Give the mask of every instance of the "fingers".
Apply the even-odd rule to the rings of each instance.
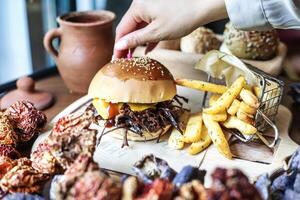
[[[115,50],[121,51],[124,50],[131,48],[134,48],[138,46],[143,44],[156,42],[160,40],[161,37],[159,35],[155,24],[151,23],[149,25],[141,29],[133,31],[134,32],[129,33],[117,41],[115,45]]]
[[[120,38],[129,33],[135,30],[136,30],[139,25],[137,21],[135,19],[132,14],[131,9],[129,9],[123,17],[119,23],[116,29],[115,43],[116,42],[120,39]],[[127,50],[118,50],[114,48],[113,58],[117,58],[123,57],[127,54]]]
[[[130,7],[124,15],[118,25],[116,29],[115,41],[117,41],[122,37],[127,34],[133,31],[137,28],[139,22],[137,20],[134,16],[134,14],[133,10],[132,5]]]

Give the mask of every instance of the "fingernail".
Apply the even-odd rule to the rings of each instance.
[[[118,41],[115,45],[115,49],[118,50],[124,50],[128,48],[127,45],[127,41],[125,40],[122,40]]]

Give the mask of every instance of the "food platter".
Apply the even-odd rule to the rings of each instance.
[[[260,174],[272,171],[280,167],[284,158],[292,154],[296,149],[299,146],[291,140],[288,135],[288,131],[292,116],[289,110],[283,106],[279,106],[278,113],[275,120],[275,123],[279,131],[279,141],[273,150],[269,148],[260,142],[255,141],[248,143],[243,143],[235,142],[230,144],[232,153],[234,154],[234,160],[225,159],[217,150],[213,144],[206,150],[196,155],[191,155],[187,153],[186,149],[180,151],[172,149],[168,146],[168,134],[164,135],[158,144],[156,140],[150,141],[137,142],[129,141],[129,147],[122,148],[122,140],[116,139],[112,137],[108,134],[102,138],[101,143],[97,147],[94,155],[94,159],[102,168],[126,174],[133,174],[132,166],[145,155],[152,154],[166,160],[174,169],[178,171],[187,164],[207,170],[209,174],[218,166],[233,168],[247,169],[246,173],[253,182]],[[163,54],[152,52],[146,55],[157,60],[168,68],[175,78],[184,78],[200,80],[207,80],[207,74],[194,68],[195,63],[200,59],[200,55],[174,52],[167,50],[161,50]],[[177,86],[177,94],[185,97],[189,99],[189,103],[184,106],[190,109],[192,113],[201,111],[202,108],[204,92],[184,87]],[[85,96],[76,101],[56,116],[51,122],[48,130],[51,130],[53,124],[59,120],[60,118],[72,113],[79,113],[84,111],[91,103],[91,99],[87,96]],[[46,132],[41,134],[35,143],[33,149],[48,136],[50,132]],[[138,48],[135,54],[137,56],[143,52],[144,48]],[[210,184],[210,177],[207,177],[205,184]],[[98,129],[98,138],[101,131],[98,127],[93,127]],[[272,135],[270,130],[269,134],[267,130],[264,135]]]
[[[12,161],[2,159],[6,163],[11,162],[12,167],[4,176],[0,183],[3,192],[20,192],[39,193],[44,189],[44,196],[50,195],[52,199],[64,199],[65,195],[71,196],[77,195],[87,196],[86,191],[96,182],[100,184],[103,180],[111,185],[111,189],[103,187],[95,188],[95,192],[111,192],[119,197],[132,184],[143,187],[163,188],[165,184],[168,189],[169,198],[185,194],[184,190],[178,193],[177,189],[183,190],[187,187],[197,187],[203,195],[218,193],[218,182],[224,178],[229,181],[228,190],[234,189],[230,182],[235,179],[235,184],[246,181],[255,196],[259,194],[254,187],[255,180],[261,180],[262,174],[271,173],[282,166],[282,161],[292,154],[296,155],[298,146],[289,138],[288,131],[291,120],[291,112],[280,104],[283,86],[281,81],[244,64],[233,56],[216,51],[210,51],[198,62],[196,57],[190,59],[182,54],[181,59],[188,62],[163,62],[166,66],[148,57],[142,57],[114,60],[100,70],[91,83],[92,93],[77,100],[62,111],[43,129],[45,120],[30,120],[34,117],[38,117],[42,114],[33,107],[28,110],[29,102],[20,102],[5,111],[9,119],[16,115],[12,111],[21,110],[16,119],[24,119],[43,123],[35,128],[38,138],[34,141],[30,158],[23,158]],[[141,99],[147,96],[152,98],[154,93],[161,100],[163,94],[171,94],[166,101],[137,102],[134,98],[127,100],[129,91]],[[15,187],[10,181],[14,175],[22,174],[23,170],[32,173],[34,177],[27,187],[19,187],[28,180],[26,175],[24,179],[18,180]],[[140,79],[133,79],[135,83],[122,90],[126,81],[122,81],[124,76],[129,77],[138,72]],[[115,101],[100,97],[112,91],[123,98]],[[140,140],[134,140],[127,137],[130,131]],[[115,76],[109,76],[104,72],[110,72],[119,70]],[[161,83],[153,88],[145,90],[145,86],[152,86],[153,83]],[[51,182],[51,186],[45,186],[39,182]],[[115,180],[105,172],[111,175],[118,174],[118,178]],[[108,82],[112,78],[118,77],[117,82]],[[25,122],[21,129],[27,130],[28,126]],[[245,140],[239,138],[236,132],[243,136]],[[145,195],[137,190],[136,195]],[[167,125],[172,128],[164,132]],[[284,172],[280,178],[288,177]],[[116,138],[115,130],[120,130]],[[242,117],[243,112],[248,119]],[[5,125],[11,125],[9,120]],[[297,159],[291,159],[297,164]],[[244,189],[238,189],[242,194]],[[89,195],[95,195],[92,190]],[[123,69],[121,63],[125,63]],[[265,112],[272,108],[271,112]],[[149,133],[148,137],[143,133]]]
[[[157,156],[166,160],[174,169],[179,171],[182,167],[188,164],[202,168],[207,170],[209,174],[218,166],[243,169],[249,176],[251,180],[255,180],[257,176],[263,173],[269,172],[276,169],[282,165],[282,160],[293,153],[297,149],[298,145],[291,140],[288,135],[288,131],[292,116],[289,110],[285,106],[280,106],[276,121],[280,134],[280,142],[273,153],[266,148],[261,147],[264,145],[252,144],[239,146],[238,144],[234,146],[233,152],[242,154],[243,158],[236,158],[232,160],[229,160],[221,156],[217,151],[214,146],[210,146],[207,151],[205,151],[195,156],[190,155],[185,151],[181,151],[170,149],[167,145],[167,135],[163,138],[160,143],[156,143],[156,140],[144,142],[129,142],[130,147],[122,148],[122,140],[113,138],[108,135],[104,137],[100,144],[96,149],[94,156],[94,160],[99,163],[102,168],[127,174],[134,174],[131,168],[134,163],[141,159],[144,155],[152,153]],[[203,92],[178,86],[178,94],[185,96],[190,100],[188,105],[185,105],[194,112],[199,111],[201,108],[202,102],[198,100],[203,98]],[[76,101],[56,116],[49,125],[49,131],[52,125],[60,118],[68,114],[76,112],[82,112],[90,103],[90,98],[86,96]],[[41,134],[34,144],[33,149],[48,136],[50,132],[46,131],[45,133]],[[267,157],[272,164],[262,162]],[[250,161],[254,156],[258,161]],[[209,177],[207,177],[206,184],[210,183]]]

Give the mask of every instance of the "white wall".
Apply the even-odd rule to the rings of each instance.
[[[30,47],[27,22],[26,7],[26,0],[1,0],[0,3],[0,84],[32,72],[32,67],[30,51]]]

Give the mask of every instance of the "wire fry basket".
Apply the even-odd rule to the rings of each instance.
[[[257,78],[259,83],[260,89],[261,89],[259,99],[260,105],[255,116],[255,126],[258,131],[255,135],[265,144],[272,149],[275,145],[279,138],[279,134],[278,129],[274,122],[282,99],[283,94],[284,82],[275,78],[260,70],[246,63],[247,66]],[[244,142],[249,142],[254,138],[252,134],[251,136],[242,134],[236,130],[230,130],[233,135],[240,140]],[[270,142],[265,138],[263,132],[270,128],[274,129],[272,137],[274,138],[272,142]],[[208,74],[208,82],[220,84],[225,84],[224,80],[217,79],[212,77]],[[208,96],[207,91],[204,96],[203,102],[203,106],[208,105]]]

